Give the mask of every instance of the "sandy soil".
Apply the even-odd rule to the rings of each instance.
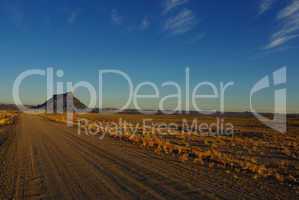
[[[150,151],[122,141],[114,140],[108,137],[102,140],[92,136],[78,135],[75,128],[68,128],[64,125],[46,120],[37,116],[22,114],[16,125],[8,129],[9,135],[6,140],[0,147],[0,159],[1,163],[0,172],[0,199],[123,199],[298,199],[298,193],[272,180],[256,180],[245,174],[237,178],[221,169],[213,169],[197,166],[191,163],[183,163],[170,156],[164,155],[157,155]]]

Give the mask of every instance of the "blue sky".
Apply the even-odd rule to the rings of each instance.
[[[241,111],[248,110],[249,94],[250,89],[258,80],[283,66],[287,66],[288,112],[299,112],[299,99],[297,78],[299,74],[299,61],[298,57],[299,39],[299,0],[256,0],[248,1],[230,0],[226,1],[214,0],[205,1],[189,0],[130,0],[88,1],[44,0],[38,1],[0,0],[0,75],[0,102],[7,103],[12,102],[12,86],[15,79],[20,73],[28,69],[53,67],[64,70],[65,74],[62,81],[88,81],[97,86],[97,71],[106,68],[120,69],[130,75],[134,82],[151,81],[158,84],[172,80],[183,84],[185,67],[190,67],[192,84],[204,81],[209,81],[214,83],[234,81],[236,85],[227,93],[226,110]],[[22,97],[25,103],[32,104],[40,103],[45,97],[45,81],[39,77],[26,82],[22,91]],[[120,79],[114,78],[108,80],[107,92],[104,98],[106,106],[118,106],[126,97],[125,86]],[[256,101],[263,111],[271,111],[273,102],[273,91],[269,91],[259,96]],[[85,101],[87,100],[83,90],[77,94]]]

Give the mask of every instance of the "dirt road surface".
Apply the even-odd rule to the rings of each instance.
[[[273,180],[265,181],[256,180],[249,176],[235,177],[224,170],[211,169],[194,165],[190,163],[183,163],[171,156],[159,155],[135,145],[105,137],[103,141],[94,136],[78,135],[75,128],[67,128],[65,125],[49,121],[38,116],[22,114],[19,119],[17,125],[11,130],[11,136],[4,151],[2,146],[2,158],[6,158],[2,163],[2,172],[1,176],[2,188],[0,199],[127,199],[258,199],[296,199],[296,193],[292,192],[288,187],[280,185]]]

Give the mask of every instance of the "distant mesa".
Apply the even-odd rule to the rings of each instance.
[[[12,104],[0,104],[0,110],[13,111],[17,111],[18,109],[16,105]]]
[[[60,112],[73,111],[73,112],[85,109],[88,107],[79,100],[79,99],[74,96],[72,92],[67,92],[69,93],[59,94],[53,95],[53,97],[49,99],[44,103],[36,106],[32,106],[33,109],[44,110],[45,110],[48,108],[54,109],[53,110],[53,112]]]

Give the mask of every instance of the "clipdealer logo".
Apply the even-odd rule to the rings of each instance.
[[[104,74],[113,74],[121,77],[128,82],[129,93],[129,97],[126,103],[117,112],[128,109],[132,103],[138,111],[144,114],[153,114],[159,110],[151,111],[144,110],[138,105],[138,100],[142,99],[157,98],[161,100],[157,106],[164,114],[173,114],[184,110],[188,113],[192,109],[197,112],[207,115],[211,115],[217,112],[216,110],[202,110],[197,102],[200,99],[217,99],[220,108],[219,112],[224,113],[225,99],[225,94],[226,90],[234,85],[233,81],[225,83],[222,82],[218,85],[207,81],[198,83],[193,89],[190,85],[190,69],[186,67],[185,76],[186,86],[180,86],[177,82],[171,81],[166,82],[161,85],[162,88],[167,87],[174,87],[178,93],[162,97],[157,84],[153,82],[140,82],[135,88],[131,78],[124,72],[119,70],[107,69],[99,71],[99,94],[98,99],[95,87],[90,83],[85,81],[81,81],[77,83],[67,82],[65,87],[63,82],[56,82],[56,91],[54,92],[55,84],[54,77],[59,78],[64,76],[63,70],[58,70],[55,72],[54,68],[47,68],[46,70],[38,69],[32,69],[25,71],[18,76],[15,81],[13,87],[13,98],[15,103],[22,112],[41,112],[54,113],[52,112],[62,113],[67,112],[68,125],[72,127],[73,112],[91,112],[93,108],[97,106],[97,100],[99,100],[99,109],[103,109],[103,78]],[[281,86],[287,83],[287,68],[283,67],[273,72],[272,79],[268,75],[259,80],[250,90],[250,112],[260,121],[267,126],[282,133],[287,132],[286,113],[286,107],[287,89]],[[32,76],[42,76],[46,77],[47,85],[47,99],[50,99],[54,93],[61,94],[65,91],[74,91],[79,88],[84,88],[88,90],[90,97],[89,105],[84,109],[77,109],[73,104],[73,96],[67,96],[66,102],[60,102],[66,99],[58,100],[55,112],[52,105],[47,105],[46,110],[33,110],[23,105],[20,96],[20,88],[24,80]],[[266,89],[279,86],[274,92],[274,101],[273,120],[263,116],[254,108],[253,101],[254,96],[262,92]],[[166,101],[171,98],[177,98],[177,106],[172,110],[165,109]],[[154,92],[154,94],[140,94],[140,90],[145,87],[150,87]],[[201,94],[202,87],[209,88],[213,94]],[[66,111],[62,105],[67,104]],[[185,97],[185,102],[181,101]],[[184,88],[186,93],[183,93]]]
[[[268,75],[259,80],[252,88],[250,92],[250,110],[257,119],[267,126],[273,129],[282,133],[286,133],[287,129],[287,113],[286,109],[287,105],[286,101],[287,95],[287,90],[285,87],[277,89],[275,89],[274,94],[274,104],[273,119],[270,119],[263,116],[256,111],[253,105],[253,99],[254,95],[261,92],[266,89],[268,89],[271,87],[281,87],[282,85],[286,85],[287,81],[287,67],[282,67],[272,73],[272,76]],[[272,83],[274,84],[271,84],[271,77],[272,77]]]

